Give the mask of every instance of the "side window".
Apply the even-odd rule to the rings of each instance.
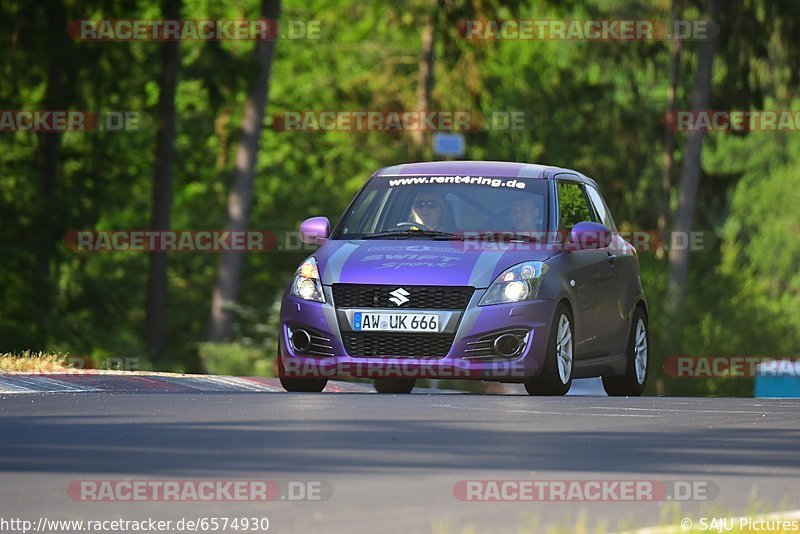
[[[378,196],[378,190],[373,190],[366,193],[357,210],[350,215],[350,220],[359,221],[359,228],[354,228],[344,227],[341,234],[349,234],[368,233],[374,230],[375,217],[378,211],[379,203],[375,201]]]
[[[558,181],[557,186],[559,213],[559,229],[569,231],[579,222],[590,221],[594,220],[581,184],[575,182],[563,181]]]
[[[593,186],[587,186],[586,190],[595,211],[598,215],[601,223],[610,229],[614,230],[615,228],[613,220],[607,207],[599,192]]]

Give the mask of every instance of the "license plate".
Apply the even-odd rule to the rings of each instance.
[[[385,331],[408,332],[422,332],[435,333],[439,332],[439,316],[435,314],[384,313],[356,312],[353,315],[353,329],[356,331]]]

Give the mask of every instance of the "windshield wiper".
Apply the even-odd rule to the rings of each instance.
[[[446,232],[431,230],[423,230],[400,230],[379,232],[365,235],[360,238],[363,239],[402,238],[419,237],[444,238],[453,238],[460,237],[456,234]]]
[[[533,233],[527,232],[501,231],[490,231],[486,232],[481,232],[474,236],[475,239],[499,239],[504,241],[513,242],[540,243],[544,243],[542,232],[537,232]]]

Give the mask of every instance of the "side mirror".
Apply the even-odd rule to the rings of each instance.
[[[573,227],[569,235],[570,248],[573,250],[584,250],[605,248],[611,245],[613,232],[607,227],[599,223],[591,222],[580,222]]]
[[[302,222],[299,229],[300,239],[303,243],[310,244],[320,244],[329,237],[330,231],[330,224],[327,217],[312,217]]]

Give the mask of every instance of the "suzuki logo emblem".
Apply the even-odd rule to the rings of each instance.
[[[391,296],[390,301],[398,306],[400,306],[411,299],[407,298],[410,293],[401,287],[389,293]]]

